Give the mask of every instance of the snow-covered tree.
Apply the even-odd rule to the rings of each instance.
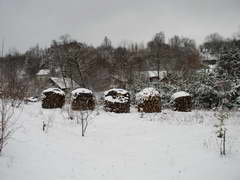
[[[170,103],[171,97],[173,94],[179,90],[180,90],[180,87],[176,85],[165,83],[160,83],[158,89],[156,89],[160,92],[161,98],[161,103],[163,107],[164,108],[168,108],[170,107]]]
[[[183,89],[188,92],[192,95],[192,101],[193,105],[197,108],[208,108],[210,109],[219,105],[222,94],[216,87],[216,79],[214,76],[210,76],[206,73],[195,73],[197,74],[193,74],[187,81],[187,86]]]
[[[217,69],[218,75],[221,79],[239,79],[240,77],[240,48],[236,47],[234,47],[230,49],[228,48],[225,50],[223,52],[220,57],[219,61],[217,65]]]

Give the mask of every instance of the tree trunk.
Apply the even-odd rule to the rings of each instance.
[[[225,150],[225,146],[226,136],[226,131],[224,129],[223,140],[223,149],[221,150],[223,150],[222,154],[225,155],[226,154]]]

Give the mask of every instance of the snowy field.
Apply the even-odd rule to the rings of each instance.
[[[189,113],[177,112],[173,112],[165,109],[162,113],[144,114],[143,117],[132,108],[131,113],[123,114],[107,113],[101,110],[99,114],[95,118],[90,120],[88,128],[85,137],[81,137],[81,126],[76,121],[67,119],[67,113],[63,110],[42,110],[39,103],[25,105],[22,109],[20,113],[15,113],[19,119],[17,124],[18,128],[0,158],[0,180],[7,180],[122,180],[236,180],[240,180],[240,112],[231,112],[230,119],[226,121],[227,133],[227,154],[224,158],[219,155],[219,147],[215,132],[216,128],[214,126],[216,119],[213,112],[207,111],[194,111]],[[49,127],[47,133],[42,131],[42,121],[51,122]]]

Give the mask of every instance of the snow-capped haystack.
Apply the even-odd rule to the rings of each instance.
[[[53,108],[62,108],[65,102],[65,95],[64,91],[60,90],[62,89],[56,88],[51,88],[44,90],[42,93],[42,108],[50,109]]]
[[[104,92],[105,97],[104,100],[104,110],[109,112],[124,113],[130,112],[130,96],[129,92],[123,89],[111,89],[109,90]]]
[[[71,106],[72,110],[94,110],[95,106],[95,98],[92,91],[88,89],[84,88],[79,88],[74,90],[73,90],[71,94],[72,94],[71,99]]]
[[[177,111],[187,112],[191,111],[192,105],[191,99],[192,99],[190,94],[184,91],[181,91],[174,93],[171,98],[171,101],[173,105],[174,110]]]
[[[146,112],[150,113],[155,112],[161,112],[161,100],[160,93],[156,90],[153,88],[145,88],[140,92],[136,94],[136,98],[137,108],[139,112]]]

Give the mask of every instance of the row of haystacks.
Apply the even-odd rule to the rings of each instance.
[[[122,113],[126,113],[130,112],[130,93],[127,91],[123,89],[119,89],[115,88],[117,89],[111,89],[107,91],[104,92],[104,110],[108,112]]]
[[[95,107],[95,98],[93,95],[92,91],[84,88],[79,88],[72,91],[72,93],[71,106],[72,110],[93,110]],[[50,88],[45,90],[44,90],[42,94],[42,108],[48,109],[55,108],[62,108],[65,103],[65,92],[58,88]]]
[[[145,88],[140,92],[136,94],[136,100],[138,112],[143,112],[150,113],[157,112],[161,112],[161,97],[159,92],[153,88]]]
[[[122,113],[126,113],[130,112],[130,93],[123,89],[119,89],[115,88],[104,92],[104,110],[108,112]],[[136,94],[136,102],[138,111],[141,112],[151,113],[156,112],[161,112],[161,97],[159,92],[153,88],[145,88],[140,92]],[[94,110],[96,103],[95,97],[92,91],[88,89],[83,88],[79,88],[72,91],[71,102],[71,106],[72,110],[78,111],[85,110]],[[50,88],[42,92],[42,108],[48,108],[46,109],[55,108],[62,108],[65,102],[65,93],[61,89],[55,88]],[[191,101],[191,95],[185,92],[181,91],[172,95],[171,101],[172,107],[173,105],[174,110],[186,112],[191,111],[192,104]]]

